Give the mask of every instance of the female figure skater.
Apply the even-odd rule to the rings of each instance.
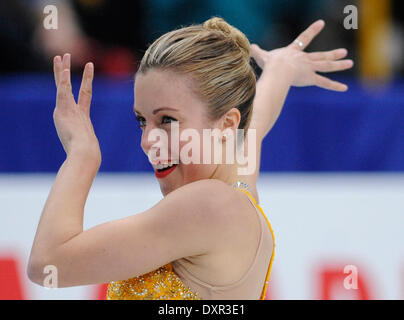
[[[323,52],[307,53],[302,51],[322,29],[325,23],[320,20],[314,23],[287,47],[269,51],[250,44],[245,35],[220,18],[214,17],[202,24],[182,28],[163,35],[147,49],[136,76],[134,111],[142,129],[141,147],[146,154],[164,148],[168,149],[168,159],[159,164],[152,161],[164,198],[151,208],[141,213],[83,230],[83,214],[88,193],[101,162],[100,148],[90,119],[90,108],[94,67],[92,63],[86,63],[77,104],[72,94],[70,79],[70,54],[54,57],[54,71],[57,93],[54,122],[67,156],[58,173],[43,210],[31,252],[27,272],[31,281],[43,286],[45,265],[54,265],[57,269],[57,287],[66,287],[109,282],[107,299],[264,299],[268,285],[275,243],[271,227],[260,206],[256,186],[259,170],[261,142],[277,120],[290,86],[316,86],[335,91],[347,91],[346,85],[331,80],[316,73],[344,70],[352,67],[352,60],[340,60],[348,54],[345,49]],[[235,131],[239,129],[256,129],[256,141],[245,139],[245,145],[256,144],[256,170],[252,175],[238,176],[238,164],[183,163],[170,149],[171,142],[157,146],[149,138],[150,131],[157,128],[167,132],[170,141],[170,127],[178,123],[180,133],[186,129],[192,128],[200,132],[205,128]],[[252,56],[263,71],[257,83],[250,61]],[[220,137],[220,143],[226,143],[226,135]],[[179,151],[184,147],[184,142],[179,142]]]

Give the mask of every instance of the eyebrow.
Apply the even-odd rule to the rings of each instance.
[[[160,107],[162,108],[158,108],[152,111],[153,116],[154,115],[160,111],[165,110],[179,111],[180,110],[168,107]],[[134,108],[135,113],[140,114],[141,114],[141,113],[137,111]]]

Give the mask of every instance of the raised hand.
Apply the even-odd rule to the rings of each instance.
[[[91,62],[86,64],[84,71],[77,104],[72,93],[72,89],[70,77],[70,71],[71,59],[70,54],[64,54],[63,59],[59,56],[54,57],[54,74],[57,91],[56,105],[53,115],[54,121],[58,136],[67,155],[75,154],[101,162],[101,154],[98,140],[95,134],[90,117],[90,108],[92,96],[92,82],[94,74],[94,67]]]
[[[346,91],[348,87],[344,84],[330,79],[317,73],[318,72],[334,72],[349,69],[353,66],[353,61],[349,59],[339,60],[347,56],[347,49],[339,49],[322,52],[316,52],[308,53],[303,51],[319,33],[323,29],[325,24],[323,20],[319,20],[311,25],[294,40],[291,44],[286,47],[269,51],[265,51],[255,44],[251,44],[251,54],[258,65],[264,71],[267,66],[273,64],[283,64],[286,74],[291,77],[291,86],[310,86],[314,85],[325,89],[337,91]]]

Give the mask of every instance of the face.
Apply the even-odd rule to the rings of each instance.
[[[194,128],[199,134],[200,139],[198,145],[202,156],[202,130],[205,129],[218,127],[218,122],[210,122],[207,118],[207,106],[195,96],[190,87],[190,80],[185,76],[169,71],[155,70],[151,69],[145,74],[138,74],[135,83],[135,113],[142,131],[141,147],[150,160],[150,154],[156,154],[160,158],[162,150],[167,150],[168,160],[180,161],[173,169],[169,169],[160,173],[155,168],[155,175],[159,182],[163,196],[184,185],[198,180],[212,177],[218,165],[214,164],[203,164],[201,159],[198,163],[182,163],[179,156],[172,149],[172,138],[171,129],[172,125],[178,125],[179,138],[185,129]],[[150,139],[150,131],[157,128],[164,130],[168,138],[166,142]],[[186,144],[188,146],[196,139],[190,138],[185,141],[179,140],[178,145],[179,155]]]

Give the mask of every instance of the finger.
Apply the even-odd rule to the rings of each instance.
[[[62,69],[63,67],[63,72],[67,72],[65,71],[68,70],[67,84],[66,83],[67,87],[68,93],[72,94],[71,75],[71,55],[68,53],[67,53],[63,56]]]
[[[89,112],[91,103],[92,95],[92,83],[94,75],[94,66],[92,62],[85,64],[85,68],[83,74],[82,81],[79,93],[78,101],[78,105],[85,109],[85,110]]]
[[[263,57],[263,56],[266,52],[266,51],[262,49],[256,44],[252,44],[250,47],[250,51],[251,55],[254,59],[258,65],[258,66],[262,68],[264,64]]]
[[[70,81],[70,70],[68,69],[64,69],[60,74],[60,81],[58,85],[57,92],[57,106],[63,107],[68,106],[67,101],[72,95]]]
[[[326,23],[322,20],[318,20],[312,24],[296,38],[297,39],[289,45],[289,46],[299,50],[303,50],[308,46],[315,36],[317,36],[324,27]],[[300,42],[304,45],[300,46],[296,40],[301,41]]]
[[[57,64],[57,75],[55,72],[55,78],[57,79],[58,85],[58,99],[60,95],[60,99],[65,99],[69,93],[72,95],[72,90],[70,76],[70,68],[71,64],[70,59],[70,54],[66,52],[63,57],[61,62]],[[63,82],[64,87],[59,90],[59,87],[62,83]]]
[[[57,87],[60,81],[60,76],[62,69],[62,61],[60,56],[55,56],[53,62],[54,75],[56,87]]]
[[[68,69],[70,70],[71,66],[71,55],[69,53],[65,53],[67,54],[64,54],[63,58],[62,65],[63,70]]]
[[[323,72],[331,72],[340,71],[344,70],[349,69],[353,66],[353,61],[349,59],[344,60],[332,61],[328,60],[314,61],[312,62],[314,67],[316,71]]]
[[[343,58],[346,57],[347,53],[347,50],[345,49],[336,49],[334,50],[322,52],[314,52],[308,53],[308,57],[313,61],[322,60],[338,60]]]
[[[325,89],[342,92],[347,91],[348,87],[344,84],[336,81],[330,80],[330,79],[323,76],[317,74],[315,80],[316,87],[317,86]]]

